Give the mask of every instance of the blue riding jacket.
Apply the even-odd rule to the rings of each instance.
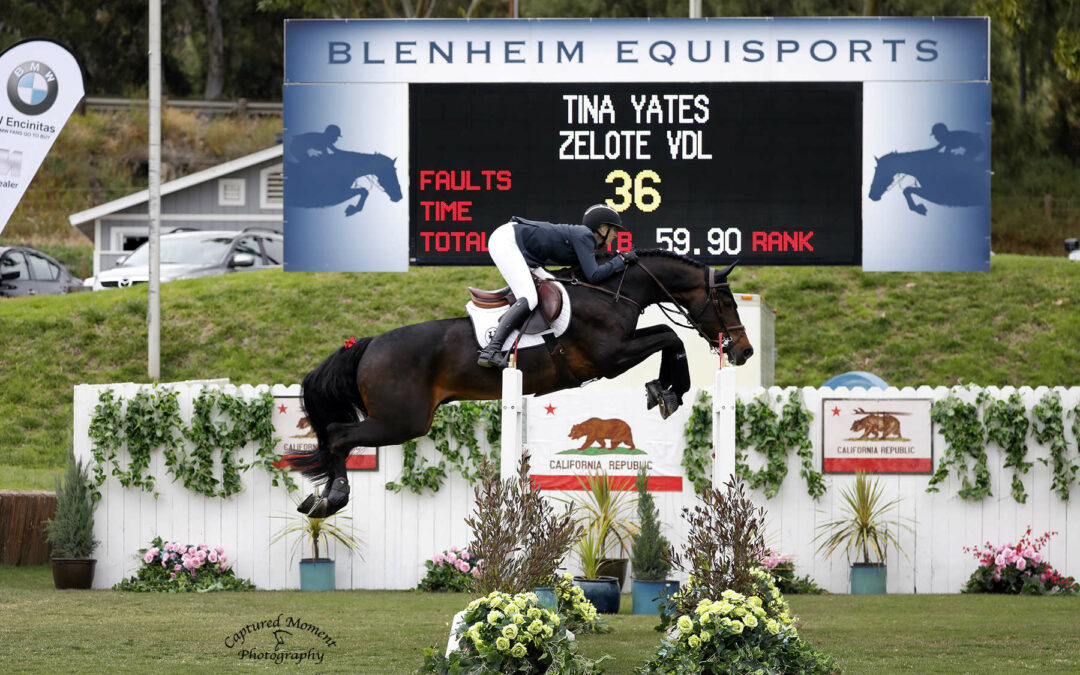
[[[623,270],[626,264],[619,255],[600,265],[596,260],[597,242],[593,232],[583,225],[556,224],[548,222],[527,220],[516,216],[511,219],[514,223],[515,239],[528,265],[534,267],[550,264],[565,265],[579,264],[587,280],[592,283],[598,283]]]

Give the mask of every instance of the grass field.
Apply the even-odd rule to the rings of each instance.
[[[170,672],[189,670],[225,672],[278,667],[266,661],[241,660],[240,649],[268,652],[277,644],[269,628],[248,632],[243,645],[226,646],[244,626],[278,617],[291,634],[282,638],[288,651],[322,651],[323,663],[282,668],[313,672],[410,673],[420,665],[424,646],[445,648],[450,618],[469,601],[469,595],[354,591],[325,593],[267,592],[170,595],[121,593],[110,591],[55,591],[48,567],[0,568],[0,672],[17,673],[129,671]],[[1080,673],[1080,597],[1052,598],[975,595],[877,596],[790,596],[790,605],[802,621],[801,636],[837,659],[846,673]],[[583,653],[596,658],[607,653],[615,658],[605,664],[607,673],[629,673],[648,658],[660,640],[653,628],[657,618],[628,615],[629,597],[624,595],[621,614],[609,617],[614,633],[580,637]],[[324,630],[336,644],[329,646],[314,633]],[[288,627],[289,617],[308,625]]]
[[[1061,258],[994,256],[991,273],[865,273],[856,268],[737,268],[731,280],[737,293],[761,293],[776,311],[776,384],[818,386],[830,376],[850,370],[870,370],[896,386],[975,384],[984,385],[1076,385],[1080,380],[1075,338],[1080,332],[1080,264]],[[422,268],[403,274],[286,274],[277,270],[165,283],[162,288],[162,381],[228,377],[235,383],[294,383],[349,336],[373,335],[412,322],[463,315],[467,285],[500,286],[495,268]],[[146,381],[146,290],[137,287],[106,292],[0,300],[0,349],[5,367],[0,370],[0,489],[49,489],[71,440],[73,386],[79,383]]]

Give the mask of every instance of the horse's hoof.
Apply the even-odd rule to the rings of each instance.
[[[297,507],[297,511],[304,514],[308,514],[315,503],[317,498],[315,494],[313,493],[307,496]]]
[[[664,391],[662,394],[660,404],[660,411],[662,419],[666,419],[676,411],[679,407],[679,403],[678,398],[674,392],[670,391]]]
[[[319,498],[317,501],[307,514],[309,518],[326,518],[329,514],[329,504],[327,498]]]
[[[658,380],[654,380],[646,383],[647,403],[647,409],[650,410],[657,406],[661,400],[662,391],[661,386]]]
[[[357,213],[360,209],[352,205],[348,205],[345,210],[345,214],[347,217]]]

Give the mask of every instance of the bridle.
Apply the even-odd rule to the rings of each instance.
[[[662,303],[657,305],[670,322],[681,327],[694,329],[710,344],[710,348],[714,353],[730,346],[732,342],[731,333],[735,331],[746,331],[741,323],[728,326],[723,317],[719,294],[723,292],[733,297],[726,275],[718,275],[716,269],[709,267],[705,272],[705,279],[707,287],[707,300],[698,311],[692,314],[678,302],[662,282],[644,265],[639,261],[638,266],[653,280],[669,299],[679,313],[689,324],[682,324],[672,315],[676,312],[666,307]],[[713,310],[717,320],[723,328],[723,339],[722,343],[714,336],[709,335],[703,328],[699,319],[710,306]]]
[[[733,297],[727,279],[727,270],[722,274],[718,274],[716,269],[709,267],[705,272],[705,279],[707,287],[707,300],[698,311],[692,313],[681,305],[663,283],[640,259],[635,265],[646,273],[664,293],[675,309],[666,308],[663,300],[657,305],[670,322],[680,327],[695,329],[709,344],[711,350],[715,353],[730,346],[732,342],[731,333],[735,331],[746,331],[742,324],[727,325],[723,317],[719,295],[722,291]],[[638,308],[640,314],[644,312],[644,307],[634,300],[620,293],[629,265],[623,269],[619,284],[615,291],[597,285],[582,281],[573,275],[568,279],[555,279],[564,282],[597,290],[613,296],[612,302],[626,301]],[[714,336],[708,334],[702,326],[699,319],[711,306],[718,321],[723,328],[723,339],[722,343]],[[687,323],[680,323],[675,314],[681,316]]]

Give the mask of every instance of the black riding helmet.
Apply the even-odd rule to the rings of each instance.
[[[601,225],[608,224],[620,230],[625,230],[621,222],[620,216],[614,209],[602,204],[596,204],[588,208],[583,215],[582,224],[595,233],[599,229]]]

